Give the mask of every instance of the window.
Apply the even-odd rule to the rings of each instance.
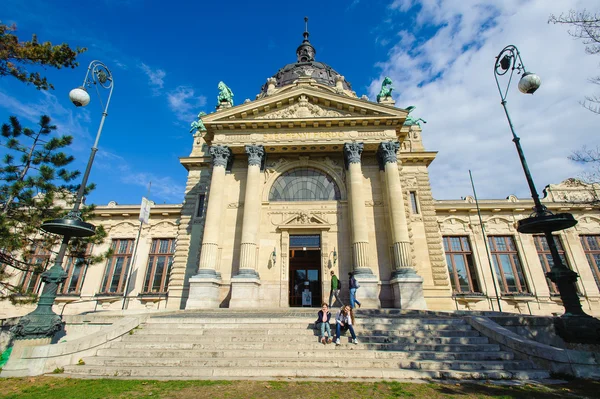
[[[534,236],[535,245],[537,250],[539,259],[545,273],[549,272],[551,268],[554,264],[547,240],[545,236]],[[560,237],[554,235],[553,238],[562,261],[565,266],[569,267],[569,263],[567,261]],[[548,278],[546,278],[550,293],[553,294],[558,294],[558,290],[555,284]]]
[[[419,214],[419,210],[417,197],[417,193],[414,191],[410,191],[409,195],[410,195],[411,210],[413,214]]]
[[[66,280],[58,287],[58,295],[79,295],[80,293],[87,269],[88,261],[86,258],[91,255],[92,244],[88,244],[84,253],[80,254],[71,254],[67,258],[65,266],[65,271],[67,274]]]
[[[330,176],[316,169],[310,168],[298,168],[284,173],[275,180],[269,194],[269,201],[311,201],[330,200],[332,201],[341,199],[339,188]]]
[[[100,294],[123,294],[131,260],[131,256],[134,243],[134,239],[114,239],[111,246],[114,254],[108,259],[104,275],[100,289]]]
[[[166,293],[174,249],[175,239],[153,239],[150,251],[143,290],[143,294]]]
[[[48,268],[51,252],[45,248],[43,243],[40,241],[35,241],[32,245],[29,253],[26,257],[26,261],[29,265],[30,269],[24,273],[20,286],[23,293],[38,293],[41,285],[41,274]]]
[[[488,236],[489,246],[499,285],[503,294],[517,294],[530,293],[526,284],[523,271],[513,237],[509,236]]]
[[[468,237],[464,236],[455,236],[449,237],[443,237],[446,260],[452,285],[453,291],[460,294],[471,293],[479,293],[481,292],[474,265],[472,253],[469,242]]]
[[[199,194],[197,207],[196,217],[202,217],[204,214],[205,201],[206,197],[205,193]]]
[[[580,239],[589,264],[593,272],[594,277],[597,285],[600,290],[600,235],[582,235]]]

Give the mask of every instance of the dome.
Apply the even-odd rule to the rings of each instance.
[[[307,28],[303,34],[304,39],[300,46],[296,49],[297,62],[288,64],[283,67],[269,80],[275,80],[275,87],[278,88],[291,84],[299,78],[303,76],[312,78],[318,83],[326,85],[331,87],[335,87],[337,78],[341,75],[328,65],[324,63],[315,61],[314,57],[317,52],[308,40],[309,34]],[[352,90],[350,83],[343,79],[342,85],[345,90]],[[267,94],[268,82],[261,87],[261,94]],[[305,18],[306,23],[309,18]]]

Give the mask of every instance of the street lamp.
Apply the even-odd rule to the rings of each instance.
[[[64,236],[53,266],[41,275],[41,279],[45,284],[36,309],[22,318],[12,330],[17,339],[29,339],[52,338],[62,327],[62,318],[51,310],[60,284],[68,277],[62,267],[63,260],[71,237],[89,237],[95,235],[95,226],[82,220],[80,211],[79,211],[95,155],[110,101],[114,85],[113,77],[109,69],[102,62],[94,60],[90,63],[82,86],[71,91],[69,95],[71,100],[75,106],[85,106],[91,101],[87,89],[92,87],[108,89],[109,93],[97,134],[85,172],[74,202],[73,209],[63,218],[49,220],[44,222],[41,227],[44,231]]]
[[[526,70],[518,49],[513,45],[508,45],[497,55],[494,70],[494,74],[506,116],[513,136],[513,141],[516,147],[534,203],[533,213],[528,217],[519,221],[517,231],[526,234],[544,234],[552,256],[552,268],[546,275],[557,287],[566,312],[560,317],[555,318],[554,323],[556,331],[566,342],[587,343],[600,343],[600,321],[586,314],[583,310],[577,293],[576,284],[578,274],[566,267],[563,263],[557,249],[552,232],[566,229],[575,226],[577,222],[571,213],[552,214],[540,201],[520,143],[520,139],[516,134],[506,106],[506,99],[513,76],[516,70],[517,75],[522,75],[518,85],[519,90],[525,94],[532,94],[541,86],[541,81],[538,76]],[[507,75],[508,79],[505,90],[501,88],[499,78]]]

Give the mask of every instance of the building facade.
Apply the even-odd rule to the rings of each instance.
[[[153,206],[149,225],[138,222],[139,207],[111,204],[97,207],[94,224],[102,224],[109,234],[104,244],[90,250],[101,254],[111,246],[115,252],[107,262],[90,265],[68,258],[64,266],[69,276],[59,291],[56,309],[68,313],[105,309],[153,309],[258,308],[318,306],[329,298],[331,270],[343,281],[342,301],[347,301],[348,274],[353,272],[361,287],[357,294],[364,307],[445,310],[499,310],[529,314],[560,314],[562,307],[554,285],[544,275],[552,263],[544,237],[521,235],[516,230],[516,221],[530,215],[533,201],[515,198],[480,201],[483,228],[473,198],[437,201],[432,198],[428,170],[437,153],[423,148],[421,127],[407,109],[398,108],[384,89],[376,101],[357,97],[344,77],[325,64],[315,61],[315,50],[306,37],[297,50],[297,61],[280,69],[262,88],[256,99],[234,107],[224,89],[216,111],[197,122],[191,153],[180,161],[189,173],[183,204]],[[600,219],[597,205],[592,205],[597,189],[569,179],[558,185],[548,186],[543,202],[553,212],[573,212],[579,224],[554,236],[566,263],[581,276],[577,287],[586,312],[600,315]],[[16,272],[10,277],[26,291],[41,292],[38,275]],[[3,302],[0,307],[0,316],[28,314],[33,305],[15,306]],[[49,258],[49,253],[34,253],[42,260]]]

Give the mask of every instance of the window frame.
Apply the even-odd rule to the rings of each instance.
[[[98,295],[123,295],[127,278],[131,264],[135,240],[131,238],[123,238],[119,239],[113,239],[111,243],[111,247],[114,251],[107,261],[104,274],[101,281],[101,285],[99,290]],[[111,288],[113,284],[115,276],[115,268],[120,258],[123,259],[124,264],[121,268],[120,276],[118,281],[116,290],[112,292]],[[121,242],[127,242],[126,248],[126,252],[118,252],[120,247]]]
[[[37,240],[32,243],[31,252],[26,255],[26,262],[34,266],[28,270],[23,272],[19,288],[23,294],[39,294],[42,283],[41,274],[46,271],[50,263],[50,259],[52,254],[51,250],[44,247],[44,243],[40,240]],[[34,269],[39,265],[43,264],[45,261],[45,265],[42,272],[36,273]],[[25,286],[29,287],[35,277],[35,281],[32,289],[25,289]],[[41,263],[34,264],[39,259]]]
[[[153,238],[148,256],[148,260],[146,266],[141,295],[165,295],[168,291],[168,284],[175,248],[176,238]],[[165,261],[159,289],[158,291],[153,291],[153,287],[155,286],[156,272],[157,265],[160,258],[165,258]],[[160,252],[161,244],[162,241],[168,241],[167,248],[170,250],[167,252]]]
[[[535,246],[542,269],[545,276],[551,269],[550,262],[553,262],[551,253],[549,247],[546,251],[543,246],[544,242],[548,248],[547,241],[545,235],[534,235],[533,237]],[[563,261],[567,268],[571,269],[564,246],[563,247],[561,236],[553,234],[553,238],[562,261]],[[551,295],[560,295],[557,286],[547,276],[546,278],[547,284]]]
[[[579,236],[581,244],[589,266],[592,270],[593,275],[597,286],[600,291],[600,235],[596,234],[584,234]],[[596,245],[599,249],[591,249],[587,240],[587,238],[594,238]],[[598,256],[597,260],[594,255]]]
[[[528,285],[524,269],[514,235],[488,235],[488,244],[494,268],[496,273],[496,277],[501,289],[501,295],[507,296],[518,295],[532,295],[531,291]],[[505,275],[504,264],[501,260],[502,255],[508,256],[515,283],[516,291],[509,291],[509,286]],[[503,238],[507,250],[498,250],[496,239]],[[515,250],[510,250],[509,242]],[[519,262],[515,265],[515,258]]]
[[[81,291],[89,263],[88,262],[87,257],[91,256],[93,248],[93,244],[87,244],[83,257],[77,257],[72,254],[66,258],[64,269],[67,274],[67,278],[59,286],[57,293],[58,296],[81,295]],[[79,273],[79,275],[75,284],[75,290],[71,291],[69,290],[72,284],[73,273],[76,267],[81,267],[82,269]]]
[[[462,236],[451,235],[449,236],[443,236],[443,241],[446,263],[448,267],[454,295],[483,295],[475,262],[469,236],[461,235]],[[463,258],[463,261],[467,275],[467,282],[469,287],[469,291],[463,291],[460,281],[456,266],[455,259],[456,256]],[[461,247],[459,251],[455,251],[452,244],[452,239],[458,238]],[[474,272],[476,276],[472,276]]]
[[[420,205],[418,199],[418,195],[416,191],[409,191],[409,195],[410,207],[412,214],[417,215],[421,214],[420,213]]]

